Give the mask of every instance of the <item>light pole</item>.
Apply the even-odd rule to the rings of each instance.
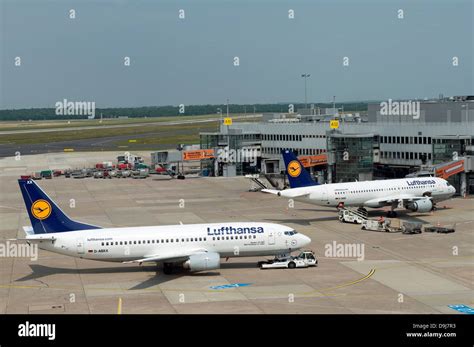
[[[217,112],[220,116],[220,122],[222,123],[223,122],[222,113],[222,109],[221,108],[217,108]]]
[[[227,119],[229,116],[229,99],[227,99]]]
[[[467,101],[466,104],[461,106],[462,108],[466,108],[466,122],[470,121],[469,120],[469,105]]]
[[[306,74],[302,74],[301,77],[304,78],[305,84],[305,109],[309,108],[307,106],[307,78],[311,77],[310,76],[310,74],[304,73]]]

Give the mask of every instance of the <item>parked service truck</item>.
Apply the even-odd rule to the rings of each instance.
[[[381,218],[377,220],[371,219],[367,219],[363,221],[361,229],[364,230],[378,231],[385,232],[399,232],[403,230],[399,227],[397,227],[391,226],[391,220],[382,218]]]
[[[258,264],[261,269],[267,269],[286,268],[290,269],[299,268],[305,268],[318,265],[318,262],[314,254],[314,252],[310,251],[302,251],[298,256],[294,256],[276,257],[272,260],[262,261]]]
[[[338,213],[338,217],[341,222],[352,223],[362,224],[366,219],[367,221],[367,215],[361,212],[344,208],[340,209]]]
[[[46,179],[51,179],[52,177],[52,170],[44,170],[40,172],[41,177],[45,178]]]

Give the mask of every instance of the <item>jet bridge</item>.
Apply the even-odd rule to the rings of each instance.
[[[448,162],[441,163],[433,166],[433,169],[435,173],[436,177],[441,177],[439,178],[447,179],[452,176],[454,175],[465,171],[464,160],[464,159],[465,158],[457,160]]]
[[[473,188],[474,156],[470,155],[466,155],[455,160],[443,162],[437,164],[421,167],[419,171],[407,175],[406,177],[418,177],[433,176],[442,178],[448,180],[456,189],[458,194],[465,197]]]

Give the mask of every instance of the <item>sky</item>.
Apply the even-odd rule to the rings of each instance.
[[[0,109],[50,107],[60,100],[96,102],[96,107],[125,107],[204,104],[241,103],[251,104],[286,102],[304,102],[305,88],[302,73],[310,74],[307,83],[308,102],[330,102],[335,95],[337,101],[386,100],[474,94],[474,6],[472,0],[252,0],[130,0],[80,0],[0,0]],[[130,66],[124,66],[125,57],[130,57]],[[75,10],[75,19],[70,18],[70,9]],[[178,18],[181,8],[186,18]],[[294,10],[294,18],[289,18],[289,10]],[[21,65],[16,67],[17,57],[21,58]],[[344,57],[348,57],[348,65],[343,65]],[[399,10],[403,10],[403,18],[399,18]],[[240,65],[233,64],[236,56]]]

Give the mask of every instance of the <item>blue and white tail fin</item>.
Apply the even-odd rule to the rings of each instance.
[[[311,186],[318,185],[318,183],[314,181],[310,174],[304,167],[291,150],[285,149],[281,151],[282,153],[286,169],[286,173],[289,180],[290,187],[295,188]]]
[[[75,221],[69,218],[39,186],[32,179],[19,179],[18,181],[28,214],[31,221],[33,234],[51,233],[66,232],[78,230],[100,229],[100,227]],[[31,234],[31,230],[25,231],[27,234]]]

